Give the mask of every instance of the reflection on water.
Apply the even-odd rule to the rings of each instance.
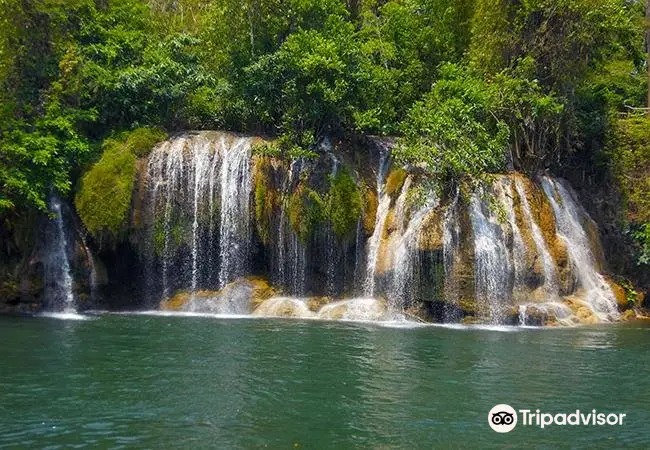
[[[0,444],[32,447],[81,445],[108,447],[291,447],[341,448],[360,447],[433,447],[498,445],[599,446],[604,439],[615,438],[616,445],[641,446],[650,440],[648,403],[639,393],[646,392],[650,384],[644,375],[650,361],[645,345],[650,329],[634,325],[554,329],[419,326],[405,329],[361,323],[307,320],[232,320],[219,318],[143,315],[105,315],[82,321],[0,318],[2,334],[0,384],[3,395],[0,405]],[[567,427],[542,430],[521,426],[508,435],[496,435],[487,425],[487,412],[497,403],[552,412],[570,412],[576,409],[626,412],[629,422],[618,428]]]

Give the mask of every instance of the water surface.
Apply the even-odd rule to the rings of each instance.
[[[648,380],[650,328],[637,324],[565,329],[481,329],[426,327],[409,328],[338,322],[132,315],[105,315],[86,320],[63,320],[56,318],[0,318],[0,447],[79,446],[173,448],[217,447],[222,448],[353,448],[509,447],[522,445],[595,447],[614,446],[650,446],[650,384]],[[499,435],[487,425],[487,412],[497,403],[547,412],[598,411],[627,413],[625,425],[613,427],[554,427],[543,429],[519,426],[511,433]]]

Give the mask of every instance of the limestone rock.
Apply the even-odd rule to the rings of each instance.
[[[254,310],[253,315],[263,317],[279,317],[306,318],[313,317],[314,313],[309,309],[307,303],[301,299],[286,297],[273,297],[264,301]]]
[[[443,249],[443,231],[442,226],[443,220],[442,211],[438,208],[436,208],[427,215],[423,221],[421,234],[418,240],[418,249],[425,251],[437,251]]]
[[[624,311],[628,310],[631,306],[631,302],[628,301],[627,295],[625,289],[619,284],[609,277],[605,277],[605,279],[609,285],[616,299],[617,304],[619,311]]]
[[[575,320],[581,324],[594,324],[599,323],[599,319],[587,305],[581,297],[582,292],[578,292],[577,294],[565,297],[563,302],[573,311]]]
[[[163,300],[160,305],[161,310],[192,312],[200,312],[220,314],[248,314],[265,300],[275,295],[276,291],[264,279],[251,277],[238,279],[228,284],[221,290],[216,291],[204,290],[195,292],[183,291],[177,293],[170,298]]]

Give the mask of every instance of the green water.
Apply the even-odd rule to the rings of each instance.
[[[280,320],[261,320],[109,315],[79,322],[44,318],[0,318],[0,447],[68,448],[72,446],[171,448],[362,448],[509,447],[534,444],[540,447],[649,447],[650,441],[650,384],[648,380],[650,328],[636,325],[570,329],[499,331],[429,327],[406,329],[347,323]],[[546,412],[598,411],[627,413],[623,426],[534,428],[519,425],[509,434],[497,434],[488,427],[487,413],[497,403]]]

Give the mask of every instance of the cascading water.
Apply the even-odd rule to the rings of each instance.
[[[181,181],[183,174],[183,157],[186,139],[180,138],[173,141],[169,141],[153,151],[149,162],[147,179],[152,186],[150,195],[151,199],[150,206],[152,210],[152,215],[162,215],[162,222],[156,221],[153,231],[156,235],[153,239],[158,248],[162,262],[162,276],[163,296],[167,297],[170,293],[169,279],[169,268],[173,263],[173,254],[171,250],[172,240],[172,231],[173,223],[171,219],[177,203],[182,203]],[[162,231],[162,250],[160,242],[160,235]]]
[[[194,180],[193,191],[193,212],[192,235],[192,292],[196,291],[198,287],[199,269],[199,248],[200,244],[199,227],[199,209],[203,202],[203,197],[205,194],[205,185],[209,182],[208,171],[211,166],[210,159],[216,160],[211,154],[209,142],[201,140],[196,147],[194,158],[195,162],[193,169],[193,176]]]
[[[363,287],[363,298],[373,298],[381,290],[389,302],[384,304],[392,312],[410,307],[416,299],[431,303],[428,308],[411,310],[456,322],[466,316],[493,323],[515,323],[518,306],[521,324],[582,321],[575,303],[581,296],[602,321],[617,318],[616,304],[608,284],[597,271],[598,261],[590,249],[589,236],[584,228],[586,217],[567,186],[547,178],[541,183],[555,213],[559,238],[566,242],[572,269],[566,270],[556,236],[541,227],[544,212],[534,211],[532,202],[536,195],[518,174],[498,176],[496,182],[479,188],[464,202],[458,192],[444,209],[433,195],[423,203],[412,203],[410,193],[420,191],[419,176],[408,174],[396,198],[387,194],[385,185],[390,162],[390,145],[378,143],[379,155],[375,179],[378,204],[372,235],[365,240],[363,217],[357,219],[354,243],[338,242],[329,224],[324,224],[304,243],[293,228],[290,200],[295,193],[323,180],[319,164],[329,163],[329,178],[336,177],[341,163],[327,148],[320,160],[296,159],[286,170],[281,161],[273,162],[269,187],[274,202],[269,224],[270,274],[274,284],[282,287],[286,294],[304,296],[308,292],[333,298],[343,292],[354,293],[347,284],[354,257],[354,277]],[[149,184],[144,223],[148,226],[156,284],[170,302],[173,294],[191,288],[190,305],[198,310],[210,305],[211,310],[245,311],[245,305],[236,299],[236,308],[212,291],[230,286],[234,280],[252,274],[252,207],[251,139],[209,132],[182,135],[158,146],[151,153],[145,181]],[[288,297],[268,305],[271,310],[303,307]],[[323,244],[322,259],[307,247],[313,243]],[[324,309],[323,315],[342,311],[347,303]],[[570,276],[573,271],[578,289],[571,292]]]
[[[517,223],[511,181],[509,178],[501,178],[495,187],[500,206],[504,208],[507,224],[509,227],[509,231],[512,235],[511,255],[512,269],[514,273],[513,286],[513,297],[520,298],[527,293],[525,287],[524,278],[526,266],[526,250],[520,229]]]
[[[336,243],[333,229],[331,223],[328,223],[326,230],[327,252],[327,268],[326,291],[329,296],[333,296],[337,293],[336,289],[337,261]],[[334,179],[337,175],[340,162],[336,156],[330,153],[330,157],[332,160],[332,167],[330,173],[330,179]]]
[[[238,139],[230,149],[222,145],[220,180],[221,184],[220,249],[220,266],[219,281],[221,289],[236,277],[247,273],[249,256],[249,245],[251,233],[250,226],[250,204],[251,182],[250,160],[251,154],[251,138]]]
[[[379,249],[384,231],[386,221],[389,211],[391,201],[390,197],[385,191],[385,183],[386,173],[389,165],[390,151],[386,146],[380,146],[380,157],[376,180],[376,185],[378,204],[373,233],[367,243],[367,254],[366,273],[364,283],[364,295],[371,297],[374,295],[375,287],[375,278]]]
[[[57,197],[52,197],[49,204],[51,212],[54,214],[52,232],[49,241],[48,248],[44,257],[44,273],[45,283],[46,303],[53,312],[74,313],[76,312],[73,290],[73,281],[67,249],[67,242],[61,201]]]
[[[457,188],[453,201],[446,209],[443,219],[443,233],[442,237],[443,245],[443,265],[445,277],[445,284],[444,295],[446,299],[445,306],[443,313],[443,320],[446,322],[456,321],[459,317],[455,311],[458,304],[459,296],[457,279],[454,275],[455,268],[461,261],[460,249],[461,233],[460,220],[458,216],[458,212],[460,193]]]
[[[426,199],[423,205],[419,207],[410,219],[406,228],[403,223],[404,209],[404,204],[411,182],[410,176],[405,182],[396,205],[396,215],[402,223],[398,225],[392,248],[392,276],[389,291],[390,306],[396,309],[402,309],[410,304],[414,298],[416,287],[415,277],[418,266],[418,259],[417,246],[424,220],[437,204],[437,197],[431,196]]]
[[[481,199],[481,192],[472,193],[470,204],[470,215],[474,237],[475,265],[475,284],[476,300],[484,319],[492,323],[498,323],[503,322],[505,314],[504,308],[511,303],[512,287],[510,256],[503,235],[503,231],[494,213],[490,209],[486,202]]]
[[[278,224],[276,245],[274,243],[274,278],[277,284],[283,286],[295,295],[305,294],[306,286],[306,248],[300,241],[297,234],[290,224],[286,210],[288,205],[284,204],[281,208]],[[291,162],[288,175],[283,186],[282,192],[285,199],[289,197],[291,191],[300,178],[301,173],[307,168],[305,161],[300,158]]]
[[[251,177],[250,163],[252,139],[223,135],[199,134],[182,136],[166,142],[152,151],[147,168],[147,181],[149,188],[149,221],[152,247],[160,262],[163,297],[169,297],[174,290],[190,286],[193,292],[202,288],[221,288],[238,277],[247,273],[249,264]]]
[[[363,239],[363,222],[361,216],[357,221],[356,231],[355,236],[355,252],[354,275],[354,280],[360,280],[362,276],[363,264],[363,247],[364,242]]]
[[[583,226],[584,220],[591,220],[578,204],[569,188],[565,187],[563,183],[544,175],[542,179],[542,187],[553,209],[557,225],[558,234],[566,243],[570,260],[576,277],[579,288],[584,290],[584,300],[601,321],[609,321],[617,319],[619,315],[616,304],[616,300],[609,285],[596,269],[596,261],[591,249],[591,244]]]
[[[519,178],[515,178],[515,187],[519,197],[524,216],[531,231],[532,238],[535,245],[537,254],[540,255],[543,267],[544,281],[543,287],[545,295],[549,302],[559,302],[559,286],[555,264],[541,230],[534,219],[523,182]]]

